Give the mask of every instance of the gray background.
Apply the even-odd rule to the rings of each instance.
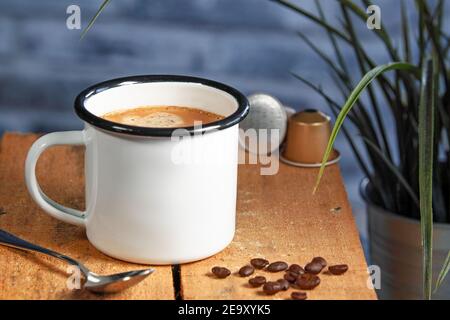
[[[79,40],[81,31],[66,29],[66,9],[71,3],[81,6],[82,24],[84,28],[102,1],[84,0],[73,1],[59,0],[1,0],[0,5],[0,131],[43,132],[81,128],[82,124],[72,111],[72,103],[77,93],[91,84],[115,77],[138,74],[168,73],[201,76],[224,82],[236,87],[246,94],[257,92],[270,93],[295,109],[318,108],[328,112],[323,100],[291,76],[288,71],[294,71],[322,86],[338,103],[342,102],[327,68],[296,34],[296,30],[303,30],[315,43],[326,51],[331,50],[325,33],[311,22],[276,4],[266,0],[133,0],[125,1],[113,0],[84,40]],[[364,208],[356,189],[362,176],[344,139],[340,137],[337,146],[344,155],[341,165],[362,238],[366,239],[366,225]],[[374,1],[381,7],[383,23],[400,44],[400,20],[399,1]],[[389,61],[384,49],[361,21],[355,19],[355,25],[362,37],[364,45],[378,63]],[[340,14],[336,1],[328,0],[322,3],[331,22],[335,22]],[[303,7],[315,12],[314,1],[294,1]],[[345,57],[351,62],[352,48],[344,47]],[[413,12],[413,0],[406,0],[407,7]],[[351,74],[360,79],[357,71],[354,67]]]

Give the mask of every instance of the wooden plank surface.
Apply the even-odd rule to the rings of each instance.
[[[218,255],[202,261],[181,266],[181,298],[188,299],[282,299],[289,297],[290,291],[267,297],[258,290],[247,288],[247,280],[234,275],[222,280],[211,277],[210,270],[213,265],[222,265],[236,271],[254,257],[264,257],[270,260],[284,260],[288,262],[304,264],[315,255],[321,255],[331,263],[347,263],[351,269],[343,276],[322,275],[322,284],[309,294],[309,299],[376,299],[374,291],[366,288],[367,267],[338,167],[332,165],[326,172],[321,188],[315,196],[311,197],[311,190],[317,171],[313,169],[300,169],[280,164],[280,172],[275,176],[261,176],[257,165],[240,165],[239,172],[237,232],[234,240],[230,246]],[[38,135],[5,134],[0,145],[0,227],[31,241],[67,254],[82,261],[96,273],[111,273],[139,268],[143,266],[119,261],[105,256],[88,243],[83,229],[60,222],[48,216],[34,204],[25,187],[23,174],[24,162],[28,149]],[[120,294],[103,296],[66,289],[67,266],[53,259],[0,246],[0,299],[173,299],[175,294],[171,266],[156,267],[157,272],[139,285]],[[82,209],[84,205],[83,150],[78,147],[55,147],[43,154],[38,164],[38,178],[44,191],[52,198],[67,206]],[[282,273],[274,274],[257,272],[275,280],[282,277]],[[339,213],[333,213],[329,210],[338,206],[342,208]]]
[[[261,289],[250,288],[247,282],[249,278],[242,278],[235,274],[225,279],[215,279],[210,272],[211,268],[216,265],[227,267],[234,273],[249,262],[251,258],[261,257],[271,261],[281,260],[290,263],[297,263],[303,266],[315,256],[322,256],[331,264],[349,264],[349,272],[338,277],[321,273],[321,285],[308,293],[308,299],[376,299],[375,291],[367,287],[367,267],[356,226],[346,194],[338,165],[333,165],[327,168],[317,195],[311,196],[318,170],[293,167],[280,162],[279,174],[272,176],[263,176],[259,174],[259,166],[241,165],[239,169],[238,190],[238,211],[236,235],[231,245],[218,255],[202,261],[181,266],[181,277],[182,295],[184,299],[285,299],[289,297],[292,290],[272,296],[263,294]],[[273,274],[265,271],[258,271],[253,275],[263,275],[269,280],[276,280],[283,277],[283,272]],[[332,208],[341,207],[340,213],[334,213]]]
[[[27,135],[5,134],[0,147],[0,213],[0,228],[32,242],[68,255],[81,261],[94,272],[104,274],[120,272],[141,268],[144,266],[124,262],[110,258],[96,250],[87,240],[84,229],[61,222],[45,214],[33,201],[29,195],[24,182],[24,162],[28,150],[37,135]],[[67,288],[66,283],[68,277],[67,264],[53,258],[42,255],[24,252],[0,246],[0,299],[174,299],[174,293],[171,266],[155,267],[156,272],[141,283],[129,290],[113,295],[101,296],[78,290],[74,291]],[[43,190],[53,199],[70,207],[84,209],[84,172],[83,149],[79,147],[53,147],[43,154],[37,165],[37,176]]]

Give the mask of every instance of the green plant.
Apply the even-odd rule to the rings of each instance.
[[[324,164],[329,156],[338,133],[342,129],[364,174],[369,178],[373,187],[374,197],[378,204],[388,210],[411,218],[420,219],[423,251],[423,267],[424,298],[431,298],[432,288],[432,241],[433,221],[450,223],[450,85],[449,81],[450,75],[447,65],[450,46],[450,36],[445,33],[443,26],[445,0],[438,0],[432,9],[425,0],[414,0],[417,13],[416,41],[417,57],[413,55],[411,30],[406,5],[401,1],[402,53],[397,49],[387,30],[383,27],[373,30],[386,49],[388,59],[393,62],[378,66],[366,51],[358,37],[351,14],[364,23],[368,17],[363,8],[371,5],[370,0],[361,0],[362,7],[350,0],[339,0],[342,16],[339,27],[333,26],[328,22],[319,0],[315,0],[318,14],[313,14],[287,0],[271,0],[291,9],[325,29],[333,50],[332,57],[321,50],[306,35],[299,31],[298,35],[328,66],[345,102],[342,107],[319,86],[294,73],[295,77],[323,97],[337,119],[323,161],[314,191],[318,187],[325,168]],[[351,46],[362,78],[356,88],[341,49],[342,44]],[[389,139],[380,106],[382,102],[389,106],[395,122],[396,139]],[[367,162],[353,138],[342,124],[347,117],[358,129],[368,156]],[[450,269],[450,251],[436,282],[436,290]],[[110,0],[105,0],[82,34],[83,38]],[[363,101],[358,98],[367,89],[368,101]],[[383,73],[392,70],[395,74],[391,77]],[[375,80],[377,87],[368,85]],[[377,96],[376,87],[381,94]],[[431,57],[426,57],[431,50]]]
[[[89,30],[90,30],[99,16],[101,12],[105,9],[108,4],[109,4],[110,0],[103,0],[103,1],[99,8],[95,14],[90,20],[87,26],[82,32],[80,38],[80,40],[84,38]]]
[[[345,102],[342,107],[329,96],[318,86],[298,75],[293,75],[321,95],[337,117],[314,191],[318,186],[338,132],[342,129],[347,138],[361,168],[371,182],[376,202],[387,210],[412,218],[420,219],[423,251],[423,276],[424,298],[431,299],[432,287],[432,241],[433,221],[450,223],[450,157],[448,146],[450,139],[450,96],[449,69],[447,64],[450,39],[443,27],[445,5],[443,0],[436,1],[432,9],[425,0],[416,0],[415,5],[417,12],[416,43],[418,55],[414,58],[412,47],[412,36],[406,6],[401,2],[402,53],[396,48],[387,30],[383,27],[373,30],[386,49],[388,59],[395,62],[377,66],[359,40],[354,25],[353,16],[365,23],[368,17],[364,8],[372,4],[368,0],[362,0],[362,7],[351,0],[339,0],[342,17],[339,28],[329,24],[320,3],[316,0],[317,15],[309,12],[291,2],[284,0],[272,0],[297,12],[326,30],[333,49],[333,56],[328,55],[314,44],[307,36],[299,32],[299,36],[330,66],[332,74]],[[342,44],[349,45],[353,50],[362,78],[355,88],[341,50]],[[362,137],[368,157],[367,162],[343,124],[346,117],[355,125]],[[381,100],[389,107],[396,125],[396,137],[389,140],[380,108]],[[438,289],[450,267],[450,252],[435,285]],[[365,102],[358,98],[367,89],[368,98]],[[383,74],[392,69],[394,74]]]

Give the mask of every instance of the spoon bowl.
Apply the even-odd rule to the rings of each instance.
[[[143,280],[147,277],[154,272],[154,269],[141,269],[143,270],[138,270],[126,272],[103,276],[98,275],[90,272],[87,277],[87,281],[85,282],[83,287],[87,290],[97,293],[115,293],[126,289],[135,285]]]

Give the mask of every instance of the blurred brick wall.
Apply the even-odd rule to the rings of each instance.
[[[66,29],[66,9],[71,3],[81,6],[83,26],[85,26],[102,1],[98,0],[0,0],[0,130],[44,132],[80,128],[82,124],[72,111],[73,98],[84,88],[99,81],[127,75],[161,73],[187,74],[211,78],[233,85],[245,93],[266,92],[277,96],[284,103],[297,109],[312,107],[328,111],[323,101],[314,93],[292,77],[288,71],[295,71],[317,83],[340,102],[340,97],[329,75],[328,69],[296,34],[296,30],[302,30],[320,47],[329,52],[330,48],[326,34],[311,22],[284,8],[267,0],[112,0],[85,39],[79,42],[80,31]],[[341,163],[351,198],[358,199],[357,188],[360,176],[341,136],[337,146],[346,155]],[[400,22],[399,1],[381,0],[374,2],[382,8],[382,20],[393,36],[399,39]],[[362,21],[355,20],[355,25],[362,37],[365,46],[379,63],[388,62],[388,56]],[[336,1],[326,0],[321,2],[332,24],[341,15]],[[356,64],[351,60],[352,50],[346,45],[343,52],[352,67],[351,72],[358,80]],[[303,7],[315,13],[314,0],[296,0]],[[411,12],[414,8],[414,0],[405,0]]]
[[[296,108],[311,107],[320,107],[323,103],[318,97],[290,76],[289,71],[294,70],[322,85],[334,96],[338,96],[328,74],[328,70],[314,53],[305,46],[294,31],[303,30],[320,46],[328,50],[328,41],[325,34],[315,25],[285,8],[266,0],[135,0],[123,1],[113,0],[100,17],[92,30],[83,41],[79,41],[79,31],[68,30],[65,25],[67,6],[73,3],[81,6],[83,27],[102,1],[84,0],[73,1],[61,0],[1,0],[0,6],[0,106],[2,113],[0,130],[47,131],[70,126],[75,127],[80,124],[72,115],[72,101],[77,92],[90,84],[110,78],[134,74],[163,73],[188,74],[212,78],[234,85],[246,93],[262,91],[276,95],[284,102]],[[339,11],[335,1],[322,1],[330,18],[334,19]],[[314,10],[314,1],[297,1],[307,9]],[[370,33],[362,22],[358,22],[365,33]],[[375,56],[383,48],[373,46]]]

